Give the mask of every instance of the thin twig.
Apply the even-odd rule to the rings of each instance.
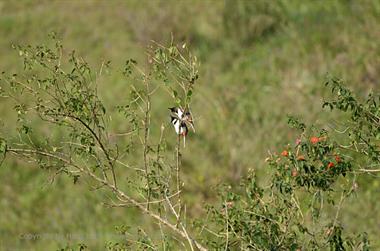
[[[181,135],[179,134],[177,139],[176,154],[176,177],[177,191],[178,193],[181,189],[180,169],[180,139]],[[178,196],[178,200],[177,203],[179,207],[178,212],[179,217],[177,219],[177,226],[180,221],[181,215],[181,195],[179,192]]]
[[[92,128],[83,121],[82,119],[72,115],[69,114],[65,115],[65,116],[70,118],[79,122],[92,134],[96,141],[99,145],[102,151],[106,157],[109,165],[111,169],[113,180],[114,185],[117,187],[116,175],[114,169],[114,165],[109,153],[106,149],[103,143],[99,137]]]
[[[227,201],[223,202],[225,203],[225,207],[226,223],[226,238],[225,249],[226,251],[228,250],[229,242],[229,221],[228,208]]]
[[[10,152],[30,157],[31,154],[48,157],[61,161],[67,165],[71,166],[86,174],[96,181],[108,188],[116,195],[129,202],[135,206],[141,211],[156,220],[160,222],[171,230],[179,235],[183,238],[189,241],[190,247],[194,250],[192,245],[194,244],[199,250],[204,251],[208,250],[198,242],[190,237],[182,223],[180,223],[182,230],[176,227],[176,225],[172,224],[167,220],[149,210],[142,204],[126,194],[115,186],[115,185],[108,182],[108,180],[99,177],[88,169],[82,167],[75,164],[71,159],[67,159],[63,156],[61,156],[49,152],[45,152],[41,150],[30,149],[12,148],[8,148],[6,152]],[[178,218],[179,217],[170,203],[169,204],[174,215]]]
[[[147,204],[147,208],[149,211],[149,203],[151,195],[150,180],[148,166],[149,168],[148,161],[148,155],[149,145],[148,145],[150,122],[150,109],[151,111],[150,94],[149,81],[144,77],[145,90],[146,94],[146,100],[145,104],[146,104],[144,116],[144,132],[143,151],[144,167],[148,193]]]

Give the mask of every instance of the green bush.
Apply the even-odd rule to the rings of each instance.
[[[203,250],[211,249],[293,250],[369,250],[369,241],[365,233],[345,233],[339,217],[346,200],[354,195],[358,187],[357,178],[380,170],[370,168],[379,165],[380,153],[378,149],[380,130],[380,95],[370,94],[364,102],[359,101],[338,79],[332,78],[325,84],[333,93],[331,100],[325,101],[323,107],[335,109],[348,113],[350,119],[328,129],[309,126],[294,117],[289,117],[289,125],[298,131],[299,136],[277,153],[270,153],[266,160],[271,178],[264,184],[259,184],[255,169],[251,169],[247,178],[242,179],[238,188],[229,184],[220,187],[218,202],[208,206],[206,219],[189,218],[183,196],[185,187],[182,166],[182,139],[179,134],[173,143],[173,150],[168,147],[165,124],[151,118],[157,95],[167,95],[172,105],[190,111],[198,77],[198,60],[188,49],[187,44],[165,46],[155,43],[147,49],[147,65],[140,65],[135,59],[128,59],[121,71],[128,84],[130,92],[129,99],[113,108],[117,115],[108,113],[111,108],[104,105],[97,91],[98,79],[110,66],[110,62],[104,62],[98,72],[94,71],[87,62],[73,51],[65,55],[61,42],[53,34],[51,45],[25,46],[14,46],[24,63],[25,73],[1,75],[1,96],[14,102],[14,110],[17,115],[17,139],[2,133],[0,148],[2,160],[11,155],[33,162],[47,172],[53,173],[52,182],[57,175],[68,175],[76,185],[83,179],[93,189],[106,196],[104,203],[112,207],[133,207],[159,224],[161,235],[149,234],[139,224],[132,227],[138,230],[136,235],[118,242],[106,243],[108,250],[151,249],[177,249],[181,247]],[[109,125],[111,117],[122,117],[127,129],[127,143],[114,137]],[[123,235],[129,232],[129,227],[122,225],[116,228]],[[150,132],[160,126],[160,133],[156,135]],[[87,245],[79,244],[78,249],[84,250]],[[37,121],[41,123],[39,128],[32,121]],[[54,132],[49,137],[47,132]]]

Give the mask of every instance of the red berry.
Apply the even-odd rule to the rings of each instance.
[[[282,151],[281,155],[285,157],[288,157],[289,154],[287,150],[283,150],[285,151]]]
[[[318,143],[320,140],[318,137],[311,137],[310,140],[311,143],[314,144]]]
[[[334,163],[333,162],[329,162],[327,166],[327,169],[331,169],[330,168],[334,167]]]
[[[335,159],[337,163],[341,162],[341,159],[339,155],[337,155],[336,154]]]

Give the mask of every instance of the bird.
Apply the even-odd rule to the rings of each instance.
[[[170,115],[171,121],[177,134],[183,137],[184,139],[184,148],[185,146],[185,140],[189,130],[188,127],[190,126],[195,133],[195,129],[191,113],[188,109],[185,110],[180,107],[172,107],[167,109],[171,110],[170,111]]]

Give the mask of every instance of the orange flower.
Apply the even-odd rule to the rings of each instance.
[[[292,178],[293,177],[296,177],[298,175],[298,171],[295,169],[293,169],[291,173]]]
[[[314,144],[318,143],[320,140],[320,138],[313,136],[315,137],[311,137],[310,140],[311,143]]]
[[[335,159],[337,163],[341,162],[341,159],[339,155],[337,155],[336,154]]]
[[[322,141],[324,141],[328,138],[326,136],[322,137],[316,137],[314,136],[310,138],[310,142],[313,144],[315,144]]]
[[[331,169],[330,168],[334,167],[334,163],[333,162],[329,162],[327,166],[327,169]]]
[[[306,160],[304,159],[306,158],[302,155],[301,155],[297,157],[297,160],[302,161]]]
[[[287,150],[283,150],[285,151],[282,151],[281,155],[285,157],[287,157],[289,154]]]

